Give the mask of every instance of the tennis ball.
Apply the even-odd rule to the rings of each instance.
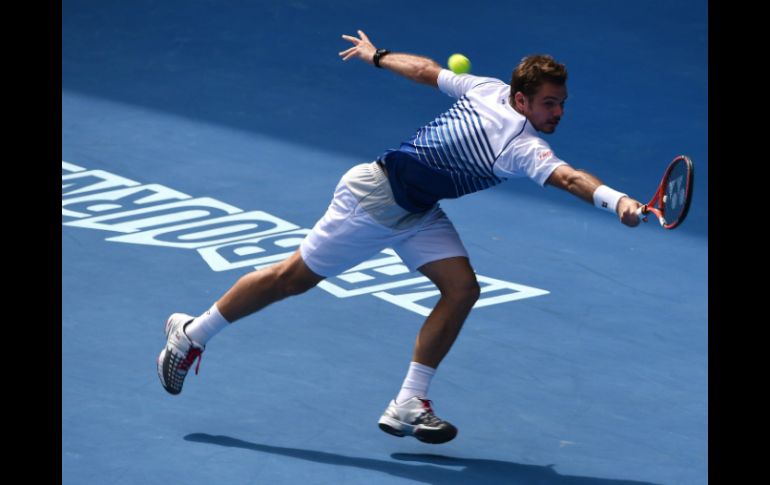
[[[454,73],[459,74],[463,74],[469,72],[471,68],[471,63],[467,57],[459,53],[455,53],[449,57],[448,62],[448,66]]]

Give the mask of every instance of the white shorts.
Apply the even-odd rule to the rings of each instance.
[[[451,257],[469,256],[451,222],[438,204],[425,212],[411,213],[396,204],[386,173],[376,162],[356,165],[342,177],[335,190],[333,199],[326,213],[316,224],[300,245],[300,252],[304,261],[313,272],[324,277],[334,276],[370,258],[385,248],[393,248],[411,272],[427,263]]]

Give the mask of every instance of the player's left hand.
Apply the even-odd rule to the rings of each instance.
[[[349,41],[355,45],[339,53],[343,61],[347,61],[350,57],[356,57],[373,66],[373,57],[377,49],[363,31],[358,30],[359,38],[347,35],[342,35],[342,38]]]
[[[630,227],[634,227],[638,226],[641,220],[639,216],[636,214],[637,210],[642,204],[639,202],[627,196],[625,196],[618,201],[617,212],[621,222]]]

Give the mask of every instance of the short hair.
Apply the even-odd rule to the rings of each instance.
[[[565,85],[567,78],[567,70],[564,64],[559,63],[550,55],[537,54],[528,56],[523,58],[517,67],[513,70],[511,82],[511,92],[510,97],[513,99],[514,94],[519,91],[529,98],[535,95],[539,89],[546,81],[558,85]]]

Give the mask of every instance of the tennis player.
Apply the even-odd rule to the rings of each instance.
[[[354,166],[339,181],[329,208],[291,257],[268,268],[252,272],[240,278],[209,310],[197,317],[180,313],[171,314],[165,325],[167,343],[157,359],[157,369],[163,387],[171,394],[180,394],[186,374],[214,335],[234,322],[284,298],[306,292],[327,277],[334,276],[370,258],[386,247],[393,248],[410,270],[420,271],[438,287],[441,297],[421,327],[402,387],[390,402],[379,421],[379,428],[395,436],[412,436],[426,443],[444,443],[456,437],[456,427],[435,415],[427,392],[438,366],[450,350],[481,291],[461,239],[439,204],[440,199],[456,198],[497,185],[507,179],[528,177],[541,186],[550,185],[564,190],[617,216],[620,222],[632,228],[640,223],[636,211],[641,203],[607,186],[590,173],[575,169],[557,157],[540,134],[553,134],[562,118],[567,97],[567,68],[547,55],[526,56],[513,71],[510,85],[494,78],[455,74],[428,58],[376,48],[360,29],[357,36],[341,36],[353,45],[339,54],[343,61],[355,58],[381,69],[389,70],[416,82],[434,87],[458,101],[395,149],[388,150],[375,161]]]

